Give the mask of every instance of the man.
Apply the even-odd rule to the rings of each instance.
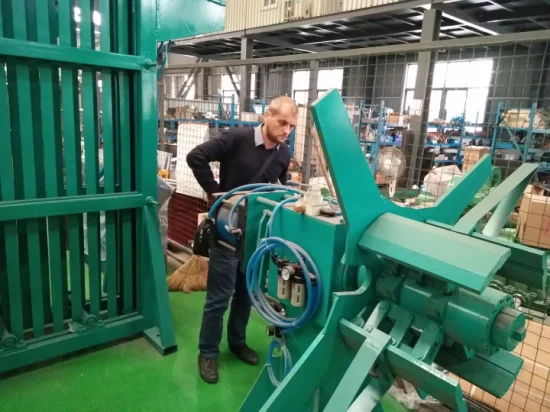
[[[221,137],[213,139],[194,148],[187,156],[187,162],[198,182],[209,197],[214,193],[225,192],[240,186],[252,183],[277,183],[286,184],[290,155],[289,149],[285,142],[296,125],[298,109],[293,100],[285,96],[281,96],[272,101],[264,116],[264,123],[257,127],[233,128],[223,133]],[[239,268],[239,262],[231,251],[219,246],[210,250],[207,292],[199,341],[199,368],[201,377],[208,383],[216,383],[219,378],[217,361],[223,326],[223,317],[232,296],[233,297],[228,322],[228,341],[230,350],[239,358],[248,364],[257,365],[259,361],[257,354],[246,345],[246,327],[250,316],[251,306],[246,288],[245,273]],[[216,161],[220,162],[220,180],[219,185],[215,180],[209,164]]]

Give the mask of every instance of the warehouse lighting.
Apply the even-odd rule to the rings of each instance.
[[[101,15],[98,11],[93,11],[92,18],[94,24],[99,26],[100,24],[101,26]],[[74,20],[78,23],[82,22],[81,21],[81,9],[78,7],[74,7]]]

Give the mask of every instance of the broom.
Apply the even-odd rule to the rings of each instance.
[[[192,255],[186,262],[169,276],[167,280],[169,291],[181,291],[188,293],[195,291],[206,291],[208,268],[208,261],[204,257],[197,255]]]

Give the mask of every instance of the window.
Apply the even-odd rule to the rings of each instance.
[[[264,4],[264,9],[276,8],[277,4],[277,0],[263,0]]]
[[[238,97],[234,86],[230,76],[226,74],[227,75],[222,75],[221,87],[223,96],[228,96],[235,95],[236,102],[238,102]],[[256,74],[252,72],[251,77],[251,94],[250,98],[254,99],[255,90],[256,84]],[[240,90],[240,74],[233,74],[233,79],[235,82],[238,90]]]
[[[319,70],[317,85],[317,91],[319,95],[331,89],[337,89],[341,91],[343,80],[343,69],[339,68],[340,69],[327,69]],[[299,71],[294,71],[293,76],[292,88],[293,90],[293,98],[297,104],[306,105],[308,100],[310,74],[309,70],[301,70]]]
[[[475,124],[484,122],[485,113],[493,63],[492,59],[480,59],[482,60],[445,62],[437,62],[434,69],[432,90],[430,98],[429,121],[440,118],[448,122],[455,116],[464,116],[466,121]],[[410,113],[413,97],[418,65],[412,64],[407,67],[402,113]]]

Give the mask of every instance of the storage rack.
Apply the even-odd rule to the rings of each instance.
[[[217,129],[227,127],[232,128],[246,126],[254,127],[259,125],[262,123],[255,121],[242,121],[236,119],[236,109],[237,103],[234,95],[231,95],[231,101],[229,104],[229,119],[221,119],[223,116],[223,97],[219,95],[217,104],[218,110],[218,117],[221,120],[209,119],[181,118],[173,118],[164,120],[170,122],[169,130],[173,132],[166,135],[173,141],[177,140],[176,126],[178,122],[205,123],[212,125]],[[266,104],[265,100],[256,100],[258,99],[250,101],[250,111],[255,113],[254,109],[256,105],[261,105],[262,113],[265,112]],[[287,142],[290,152],[291,158],[294,154],[295,131],[292,131]]]
[[[528,127],[510,127],[504,120],[504,115],[508,110],[504,108],[504,104],[500,102],[497,107],[491,142],[491,155],[493,156],[496,150],[502,149],[505,150],[515,149],[520,153],[522,162],[528,162],[540,157],[546,151],[544,148],[536,149],[533,147],[533,134],[550,135],[550,129],[540,129],[533,127],[537,109],[537,104],[533,103],[530,108],[529,119],[529,123]],[[498,133],[503,130],[506,130],[511,138],[509,142],[497,142]],[[518,143],[514,136],[517,131],[522,131],[526,132],[526,138],[523,144]],[[550,172],[550,167],[540,166],[538,172]]]
[[[357,135],[361,145],[364,146],[365,156],[368,152],[373,159],[373,164],[376,165],[376,158],[381,148],[389,146],[399,147],[401,145],[401,141],[390,142],[386,141],[388,129],[407,128],[403,125],[393,124],[388,123],[385,113],[386,109],[384,100],[381,101],[379,105],[368,105],[362,100],[360,101],[357,128]],[[376,130],[374,134],[375,140],[373,143],[361,138],[362,127],[365,125],[377,127],[371,129]],[[378,110],[378,118],[375,120],[369,120],[369,112],[374,112]]]
[[[438,131],[443,130],[443,133],[448,130],[460,130],[460,135],[455,137],[458,138],[458,143],[426,143],[425,147],[429,147],[445,149],[456,149],[457,151],[455,159],[449,159],[435,160],[435,164],[455,164],[460,165],[463,163],[462,146],[465,135],[465,124],[464,120],[459,123],[453,124],[444,124],[428,123],[428,128],[436,128]]]

